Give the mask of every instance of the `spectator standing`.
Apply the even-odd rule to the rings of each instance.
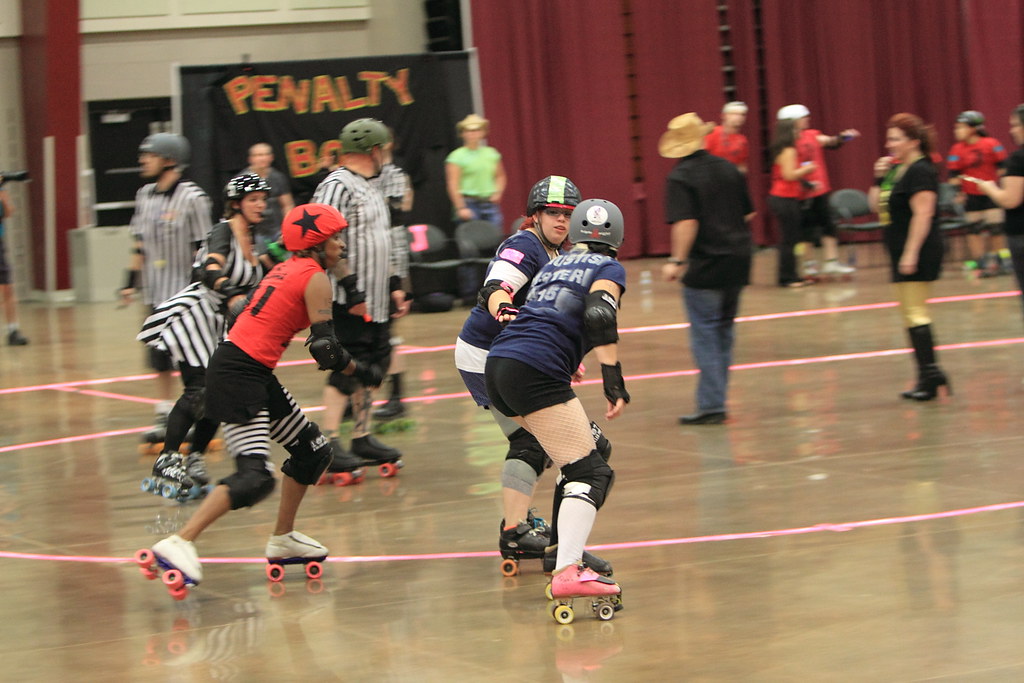
[[[464,144],[450,153],[445,162],[447,192],[455,212],[456,223],[472,220],[486,220],[504,229],[500,203],[507,181],[500,151],[483,143],[489,129],[489,121],[475,114],[470,114],[457,124],[456,128]]]

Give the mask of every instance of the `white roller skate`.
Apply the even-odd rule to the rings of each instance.
[[[301,533],[293,530],[287,534],[271,536],[264,551],[268,562],[267,569],[267,576],[273,582],[280,582],[284,576],[284,566],[292,564],[304,564],[306,576],[311,579],[318,579],[322,574],[323,570],[322,563],[328,555],[328,549],[316,540]]]
[[[199,497],[203,491],[202,486],[198,485],[188,473],[185,458],[182,454],[175,452],[167,452],[160,455],[154,463],[151,475],[143,479],[141,485],[141,490],[181,502]]]
[[[596,617],[602,621],[612,620],[617,610],[621,608],[621,587],[614,581],[597,573],[581,564],[575,564],[564,568],[552,576],[552,580],[547,592],[554,601],[551,608],[552,617],[560,624],[570,624],[574,621],[573,599],[578,598],[590,598],[591,607]]]
[[[177,535],[172,535],[154,544],[152,549],[143,549],[136,552],[135,560],[144,576],[151,580],[156,578],[158,570],[163,570],[162,580],[172,597],[177,600],[183,600],[187,595],[189,587],[197,585],[202,581],[202,567],[193,543],[185,540]]]
[[[828,278],[839,279],[849,279],[856,270],[854,267],[840,263],[837,259],[830,259],[825,262],[821,270],[821,276]]]

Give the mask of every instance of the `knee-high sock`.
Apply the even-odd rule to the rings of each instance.
[[[597,510],[591,503],[575,498],[567,498],[562,501],[560,506],[557,523],[558,527],[558,547],[556,561],[556,571],[568,565],[577,563],[582,560],[584,548],[596,518]]]

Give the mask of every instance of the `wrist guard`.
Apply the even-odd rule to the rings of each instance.
[[[626,390],[621,370],[621,362],[614,365],[602,364],[601,367],[604,393],[609,402],[615,404],[619,398],[623,399],[625,403],[629,403],[631,399],[629,394]]]
[[[346,300],[345,304],[349,307],[365,302],[366,298],[365,293],[358,290],[358,279],[356,274],[350,274],[339,280],[338,283],[344,291],[346,296]]]
[[[508,302],[501,302],[498,306],[498,310],[495,318],[499,323],[503,327],[507,326],[511,321],[501,321],[500,317],[504,315],[511,315],[513,319],[519,315],[520,310],[512,304]]]

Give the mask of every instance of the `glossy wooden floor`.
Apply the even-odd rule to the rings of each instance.
[[[204,583],[180,604],[124,559],[180,526],[195,505],[178,506],[138,491],[151,460],[135,454],[139,433],[150,423],[156,388],[134,338],[141,312],[102,304],[22,307],[27,348],[0,347],[0,654],[3,680],[76,681],[578,681],[1007,681],[1024,679],[1024,513],[1023,360],[1021,303],[1011,276],[968,282],[951,269],[936,286],[933,311],[941,361],[953,381],[954,396],[923,405],[898,398],[914,374],[884,268],[862,269],[855,281],[789,291],[770,286],[773,253],[758,256],[756,283],[743,297],[727,426],[679,427],[676,417],[691,410],[695,381],[677,286],[656,281],[649,296],[638,285],[643,270],[657,271],[661,261],[627,262],[631,286],[621,317],[621,358],[633,400],[625,416],[604,426],[613,443],[617,482],[591,536],[624,587],[625,610],[605,624],[579,609],[576,624],[560,627],[549,617],[539,562],[526,563],[521,577],[502,578],[494,551],[500,514],[498,480],[505,447],[498,428],[466,398],[449,350],[466,311],[412,316],[400,326],[409,345],[407,383],[415,429],[382,438],[404,450],[407,466],[396,480],[372,476],[359,487],[312,489],[300,514],[300,529],[326,543],[334,557],[320,583],[289,571],[282,596],[271,596],[260,557],[275,514],[276,495],[256,508],[231,513],[199,539],[199,553],[208,558],[254,558],[252,562],[206,564]],[[316,420],[323,378],[294,343],[279,376]],[[593,416],[604,408],[598,383],[577,390]],[[549,513],[552,476],[545,476],[537,499],[541,515]],[[228,474],[231,463],[223,456],[211,463],[215,476]],[[397,555],[452,555],[401,560]]]

